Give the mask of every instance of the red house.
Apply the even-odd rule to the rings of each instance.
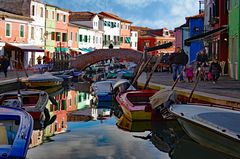
[[[166,43],[170,42],[174,42],[175,41],[175,37],[174,36],[173,31],[169,30],[166,28],[161,28],[163,29],[159,29],[153,30],[154,29],[144,30],[140,30],[138,40],[138,50],[140,51],[144,51],[144,47],[152,47],[160,45]],[[175,51],[175,47],[174,46],[166,49],[163,49],[151,52],[152,55],[156,55],[162,53],[171,53]]]

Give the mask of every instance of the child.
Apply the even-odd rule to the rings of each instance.
[[[191,82],[192,84],[193,80],[193,67],[190,65],[186,65],[185,70],[184,70],[186,74],[186,76],[188,80],[188,82]]]
[[[210,66],[209,72],[211,72],[212,76],[213,83],[214,85],[220,76],[221,71],[222,73],[222,69],[218,61],[216,60],[218,59],[213,59],[213,61]]]

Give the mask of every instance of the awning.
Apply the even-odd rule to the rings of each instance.
[[[17,45],[6,43],[4,47],[7,48],[11,48],[17,50],[22,50],[24,52],[29,52],[27,51],[32,52],[44,52],[44,49],[41,48],[37,46],[29,45],[18,45],[20,46]]]
[[[188,39],[187,39],[184,41],[186,46],[189,46],[193,41],[205,39],[211,36],[213,36],[219,33],[227,30],[227,27],[226,26],[222,26],[222,27],[216,29],[200,34],[197,35]]]

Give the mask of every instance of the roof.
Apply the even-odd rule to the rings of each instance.
[[[92,20],[93,17],[97,15],[97,13],[87,11],[85,12],[70,12],[69,20],[72,21],[88,21]]]
[[[128,23],[132,23],[133,22],[123,19],[116,15],[108,12],[101,12],[98,14],[106,18],[109,18],[118,20],[122,22]]]
[[[71,22],[71,24],[79,27],[90,29],[92,29],[92,27],[86,25],[80,24],[73,22]]]
[[[15,14],[3,11],[0,10],[0,18],[9,18],[21,20],[29,21],[33,21],[33,19],[29,17]]]
[[[151,30],[151,28],[138,26],[131,26],[131,30],[134,31],[138,31],[147,30]]]
[[[13,44],[6,43],[5,46],[6,47],[7,47],[19,50],[26,51],[42,52],[44,52],[44,49],[41,48],[36,46],[30,45],[25,45],[17,46]]]
[[[204,13],[202,13],[192,16],[190,16],[185,18],[186,20],[191,19],[192,19],[204,18]]]
[[[61,10],[66,12],[70,12],[72,11],[62,8],[61,8],[57,6],[50,4],[46,3],[46,6],[48,6],[56,8],[56,9]]]

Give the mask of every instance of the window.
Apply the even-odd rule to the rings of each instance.
[[[67,42],[67,33],[62,33],[62,42]]]
[[[40,10],[40,16],[43,17],[43,7],[41,7]]]
[[[107,26],[108,22],[106,21],[104,21],[104,26]]]
[[[98,42],[98,37],[96,37],[96,45]]]
[[[78,33],[76,31],[75,35],[75,39],[76,43],[78,40],[77,36],[78,38]]]
[[[66,15],[63,15],[63,22],[66,22]]]
[[[117,23],[117,28],[119,28],[119,23]]]
[[[84,42],[87,42],[88,40],[88,36],[86,34],[84,37]]]
[[[60,32],[56,32],[56,41],[61,41],[61,33]]]
[[[40,36],[42,40],[43,38],[43,28],[40,28]]]
[[[55,35],[56,33],[55,32],[51,32],[51,40],[55,40]]]
[[[95,36],[93,36],[93,43],[95,43]]]
[[[83,40],[83,36],[81,35],[79,35],[79,41],[82,42]]]
[[[88,40],[89,44],[91,40],[91,36],[89,35]]]
[[[45,15],[46,18],[48,18],[48,10],[46,10]]]
[[[73,38],[73,34],[74,33],[70,32],[70,40],[74,39]]]
[[[31,39],[34,39],[34,27],[31,27]]]
[[[56,18],[57,22],[58,21],[60,20],[60,16],[59,13],[57,13]]]
[[[11,27],[10,23],[6,23],[6,35],[5,33],[6,37],[10,37],[11,35]]]
[[[24,30],[24,25],[20,25],[20,37],[23,38],[24,36],[24,32],[25,28]]]
[[[35,5],[32,5],[32,16],[35,16]]]
[[[137,47],[137,42],[135,42],[135,47]]]
[[[55,13],[56,12],[52,11],[52,18],[54,21],[55,17]]]

